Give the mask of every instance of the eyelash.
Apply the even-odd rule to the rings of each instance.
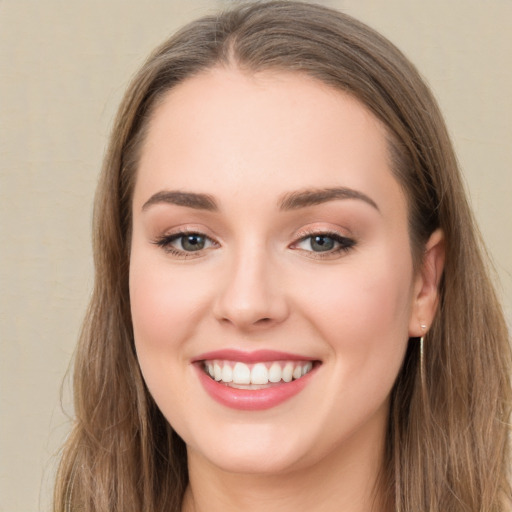
[[[332,231],[322,231],[312,231],[301,234],[299,240],[290,245],[292,249],[301,251],[307,253],[309,257],[322,259],[327,258],[332,258],[340,255],[340,253],[346,253],[355,247],[356,241]],[[161,236],[152,243],[165,250],[169,254],[175,257],[183,259],[198,257],[204,254],[204,251],[219,245],[215,240],[200,232],[192,230],[189,231],[185,230],[177,233]],[[332,239],[339,246],[333,250],[317,251],[302,249],[296,246],[314,237],[320,237]],[[196,236],[204,238],[211,246],[195,251],[189,251],[175,248],[171,243],[189,236]]]
[[[208,250],[210,247],[197,250],[198,251],[188,251],[176,248],[171,244],[179,239],[183,239],[188,236],[193,236],[202,237],[210,243],[210,246],[218,246],[218,243],[206,235],[200,232],[192,230],[185,230],[177,233],[162,236],[155,240],[153,243],[171,255],[178,258],[184,259],[198,257],[204,254],[204,251]]]
[[[343,236],[336,232],[332,231],[312,230],[301,234],[300,239],[292,244],[292,247],[315,237],[331,238],[339,246],[333,250],[319,251],[306,250],[296,247],[296,250],[300,250],[308,253],[309,257],[314,258],[326,259],[327,258],[335,258],[343,253],[347,253],[353,249],[356,245],[356,241],[350,238]]]

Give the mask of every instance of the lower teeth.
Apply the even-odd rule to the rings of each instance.
[[[256,389],[263,389],[271,387],[278,385],[285,384],[289,382],[292,382],[303,377],[294,378],[290,381],[281,380],[278,382],[269,382],[265,384],[240,384],[232,382],[225,382],[221,380],[218,380],[211,376],[205,368],[205,373],[213,380],[219,383],[233,388],[240,389],[249,389],[247,390]]]
[[[236,384],[232,382],[228,383],[225,383],[221,381],[219,382],[231,388],[240,389],[252,390],[265,389],[279,384],[281,383],[271,383],[259,385],[257,384],[246,384],[248,385],[240,384]]]

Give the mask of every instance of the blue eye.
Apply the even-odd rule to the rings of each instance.
[[[336,241],[332,237],[323,235],[317,235],[309,238],[309,242],[312,250],[316,252],[321,252],[333,250],[336,245]]]
[[[163,248],[168,252],[177,256],[182,255],[185,253],[189,253],[198,252],[213,246],[215,243],[210,238],[203,234],[192,232],[183,232],[165,236],[155,241],[155,244]]]
[[[206,237],[199,234],[194,233],[190,234],[180,235],[176,240],[181,246],[180,248],[186,251],[196,251],[204,249],[207,242]]]
[[[355,241],[351,239],[332,233],[317,233],[319,234],[314,234],[304,237],[297,243],[294,245],[299,249],[310,252],[319,253],[335,254],[341,251],[347,251],[355,245]]]

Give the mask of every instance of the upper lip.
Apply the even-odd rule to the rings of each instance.
[[[220,360],[237,361],[247,363],[252,363],[283,360],[314,361],[318,359],[302,355],[280,351],[268,350],[243,351],[235,349],[224,349],[203,353],[192,359],[192,363],[208,360]]]

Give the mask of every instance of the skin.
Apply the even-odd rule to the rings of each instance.
[[[400,369],[409,337],[421,336],[434,316],[443,261],[442,234],[436,231],[427,243],[423,266],[415,273],[409,244],[406,197],[390,170],[385,127],[355,99],[299,74],[264,72],[250,75],[233,68],[214,68],[173,88],[155,110],[141,154],[133,200],[133,232],[130,266],[130,296],[137,354],[147,386],[164,415],[187,444],[190,479],[183,510],[207,511],[264,510],[367,511],[388,509],[376,483],[382,461],[390,391]],[[322,362],[302,392],[276,407],[260,411],[239,411],[217,403],[203,390],[191,361],[203,352],[228,348],[243,350],[271,349],[305,355]],[[343,187],[366,197],[339,198],[286,211],[280,204],[292,192]],[[163,190],[208,194],[215,202],[217,211],[175,204],[162,199]],[[186,252],[179,238],[165,247],[154,242],[187,230],[207,236],[204,250]],[[315,251],[308,235],[332,233],[350,240],[345,250]]]

